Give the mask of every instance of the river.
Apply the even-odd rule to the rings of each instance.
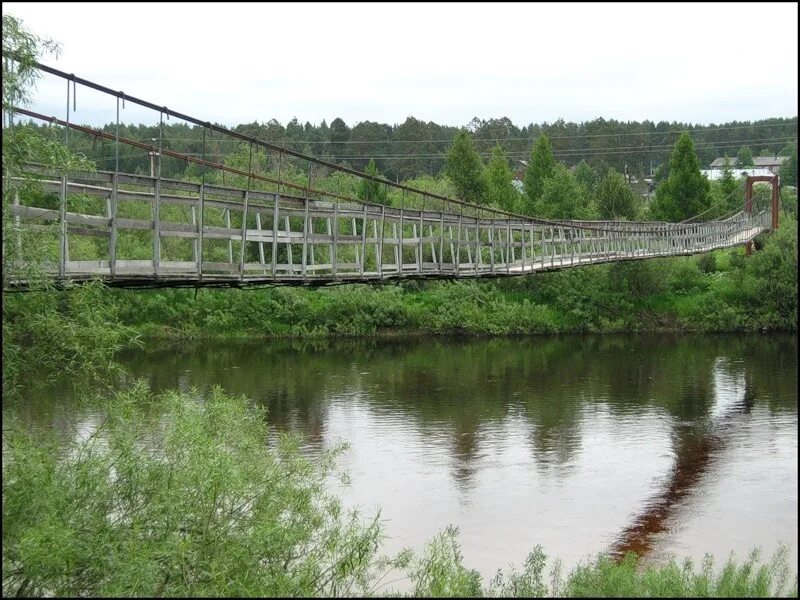
[[[568,566],[599,552],[621,553],[631,548],[657,562],[670,555],[700,559],[707,552],[723,561],[731,550],[741,559],[757,545],[768,558],[780,541],[788,546],[796,570],[798,485],[797,342],[795,335],[733,336],[620,335],[547,338],[369,340],[224,343],[216,342],[147,343],[144,349],[124,353],[120,360],[131,374],[148,380],[154,389],[207,390],[216,384],[268,407],[269,421],[276,431],[297,431],[305,437],[304,452],[315,453],[344,440],[351,446],[341,461],[350,473],[351,486],[334,488],[347,504],[361,506],[366,515],[381,509],[390,552],[407,546],[421,551],[425,542],[448,524],[458,525],[465,564],[488,577],[511,563],[519,565],[537,543]],[[92,421],[93,414],[82,414],[69,385],[62,384],[26,393],[20,406],[31,426],[58,428],[71,419]]]

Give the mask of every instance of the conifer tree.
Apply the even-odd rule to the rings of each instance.
[[[688,133],[682,133],[676,143],[670,159],[670,173],[668,178],[658,187],[651,211],[652,216],[656,219],[675,222],[684,220],[697,214],[708,208],[710,204],[710,184],[708,180],[700,171],[700,164],[691,138]]]
[[[720,191],[724,205],[729,210],[734,210],[740,207],[742,203],[741,194],[736,193],[741,187],[733,173],[732,164],[727,155],[725,155],[723,165],[722,176],[720,180]]]
[[[781,183],[780,185],[797,186],[797,176],[798,172],[797,155],[797,150],[796,146],[792,146],[789,158],[781,167],[779,172]]]
[[[737,167],[743,168],[750,167],[754,166],[753,158],[751,150],[747,147],[741,147],[737,154]]]
[[[537,139],[531,151],[530,160],[529,164],[525,172],[523,183],[526,196],[526,206],[528,214],[533,214],[529,211],[536,203],[539,199],[542,193],[545,179],[552,176],[555,170],[556,162],[554,158],[551,145],[546,135],[542,134]]]
[[[488,195],[490,203],[504,210],[511,211],[515,210],[519,194],[512,183],[513,175],[504,151],[499,144],[493,149],[491,159],[486,169],[486,176],[488,191]]]
[[[357,197],[361,200],[382,204],[387,204],[387,193],[386,186],[376,181],[365,179],[361,179],[358,185],[357,192]],[[365,169],[365,173],[373,177],[382,177],[379,172],[373,159],[371,159]]]
[[[480,157],[476,150],[470,137],[465,131],[461,131],[455,138],[448,152],[445,169],[445,173],[454,184],[457,196],[461,199],[480,204],[486,204],[488,201],[484,167]]]
[[[633,192],[624,180],[624,176],[612,167],[601,181],[596,185],[596,198],[601,219],[612,220],[626,219],[631,220],[635,219],[637,212],[637,201]]]

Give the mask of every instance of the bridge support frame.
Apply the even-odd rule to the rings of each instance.
[[[752,213],[753,205],[753,184],[756,182],[767,182],[771,183],[771,229],[775,231],[778,227],[779,197],[779,188],[780,182],[779,175],[773,175],[749,176],[746,178],[745,191],[745,206],[744,211],[749,214]],[[745,245],[745,251],[747,256],[752,255],[753,246],[753,242],[751,241]]]

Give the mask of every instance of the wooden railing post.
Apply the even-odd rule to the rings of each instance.
[[[271,268],[272,277],[276,277],[277,261],[278,228],[279,226],[279,194],[276,192],[273,196],[274,204],[272,230],[272,245]]]
[[[247,234],[247,216],[249,197],[249,190],[246,190],[244,196],[244,202],[242,214],[241,241],[240,252],[239,269],[240,279],[244,279],[245,250]]]
[[[118,173],[112,174],[112,190],[110,198],[110,236],[109,247],[110,273],[112,277],[116,277],[116,257],[117,235],[117,216],[118,208],[117,204],[118,192]]]
[[[59,223],[60,228],[59,247],[59,273],[60,277],[64,277],[66,273],[67,251],[68,253],[67,240],[66,206],[67,202],[67,179],[66,175],[61,175],[60,200]]]

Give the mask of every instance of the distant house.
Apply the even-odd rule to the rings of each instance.
[[[755,176],[770,176],[776,174],[768,168],[762,167],[757,167],[737,168],[735,167],[732,169],[734,177]],[[722,179],[723,172],[721,168],[713,169],[702,169],[701,172],[705,177],[712,181]]]
[[[790,157],[782,156],[771,156],[767,157],[753,157],[753,166],[747,168],[767,169],[770,173],[774,174],[778,172],[783,163],[787,161]],[[722,170],[724,165],[725,158],[721,157],[714,160],[709,167],[710,170]],[[730,157],[729,159],[732,166],[735,170],[737,167],[737,161],[736,157]]]

